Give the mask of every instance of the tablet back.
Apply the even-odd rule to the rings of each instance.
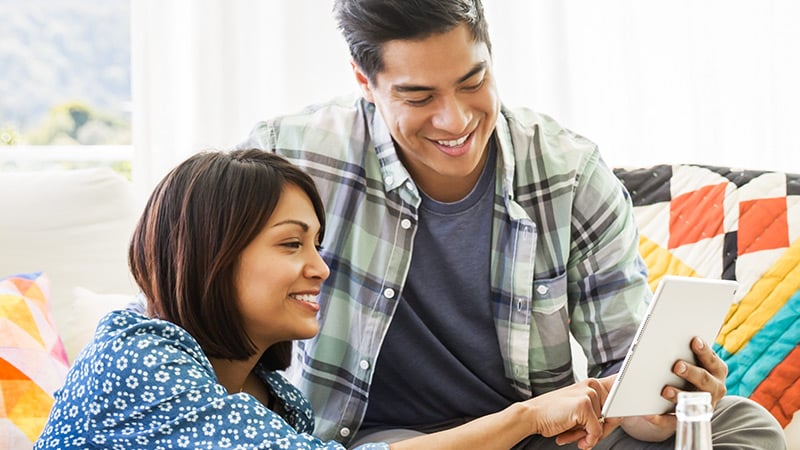
[[[691,277],[665,276],[661,280],[605,403],[602,412],[603,417],[617,417],[660,414],[672,411],[675,405],[660,396],[664,386],[670,385],[682,388],[685,382],[671,371],[673,366],[678,359],[695,363],[695,357],[689,346],[693,337],[698,336],[708,345],[712,345],[732,304],[738,284],[734,281]]]

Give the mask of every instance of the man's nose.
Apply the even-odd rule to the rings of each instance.
[[[455,96],[441,96],[439,106],[433,118],[433,125],[438,129],[445,131],[454,135],[454,136],[464,132],[469,122],[468,107]]]

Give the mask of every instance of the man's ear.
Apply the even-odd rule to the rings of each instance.
[[[355,62],[356,61],[351,61],[351,66],[357,83],[360,88],[365,99],[371,103],[374,103],[373,88],[370,82],[369,78],[363,71]]]

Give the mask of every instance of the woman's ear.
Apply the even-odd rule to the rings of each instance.
[[[361,90],[364,97],[368,102],[374,103],[374,98],[372,90],[373,88],[370,81],[368,76],[364,72],[355,62],[351,60],[351,67],[353,71],[356,81]]]

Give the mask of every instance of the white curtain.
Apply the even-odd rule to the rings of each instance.
[[[305,105],[357,89],[350,74],[349,54],[331,16],[332,0],[131,0],[132,23],[133,139],[134,152],[133,177],[140,192],[147,193],[172,167],[191,153],[211,148],[228,149],[243,141],[256,122],[277,114],[297,110]]]
[[[684,162],[800,172],[800,3],[793,0],[602,0],[484,0],[492,38],[495,69],[503,101],[510,106],[525,105],[553,116],[564,125],[596,142],[610,166],[626,166]],[[132,0],[132,14],[135,180],[145,192],[175,164],[189,154],[206,148],[228,148],[243,140],[256,121],[357,89],[350,72],[348,52],[331,16],[332,0]]]

